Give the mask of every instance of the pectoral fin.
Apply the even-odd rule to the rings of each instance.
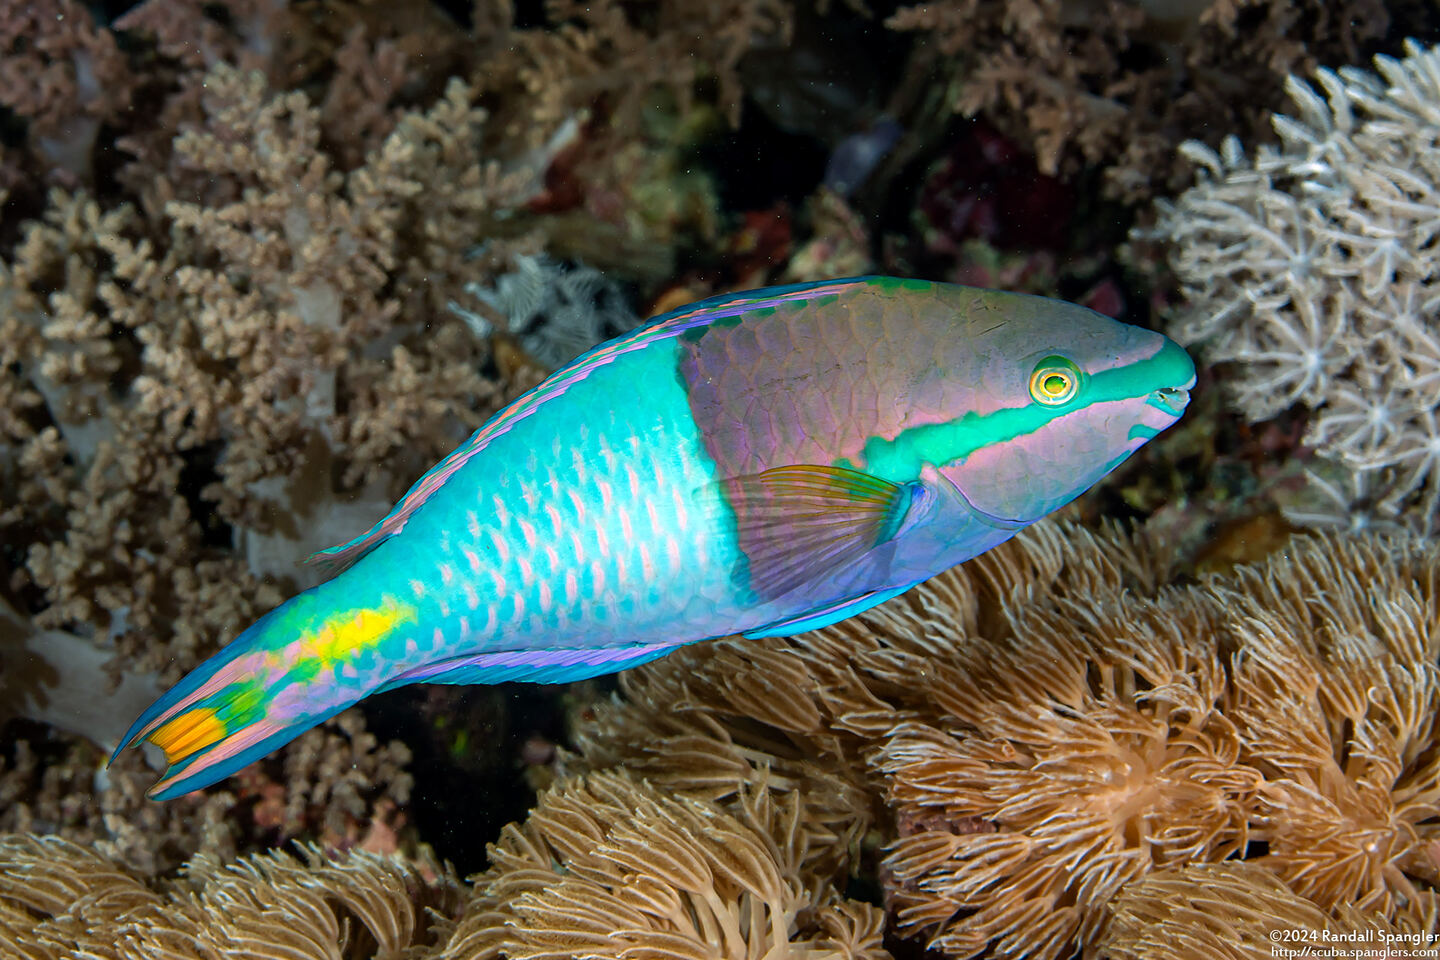
[[[924,513],[933,495],[921,484],[899,484],[858,471],[832,466],[805,465],[774,468],[760,473],[728,479],[717,484],[718,501],[733,518],[738,547],[747,560],[749,586],[764,597],[775,598],[859,561],[868,551],[902,534]]]

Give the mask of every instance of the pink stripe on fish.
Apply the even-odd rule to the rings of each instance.
[[[265,655],[262,651],[256,651],[239,657],[222,667],[214,675],[185,697],[181,698],[135,734],[135,740],[147,738],[155,729],[179,715],[199,701],[240,680],[253,680],[261,671]]]
[[[679,486],[672,487],[672,495],[675,511],[675,519],[676,525],[680,532],[684,532],[688,530],[688,511]]]
[[[493,547],[500,564],[505,566],[509,563],[511,554],[508,544],[496,529],[492,528],[489,532],[489,538]]]

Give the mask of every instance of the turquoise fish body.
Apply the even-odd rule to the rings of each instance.
[[[117,750],[146,738],[162,747],[171,766],[150,793],[161,800],[213,783],[371,693],[411,683],[563,682],[611,672],[656,658],[682,644],[734,633],[755,637],[801,633],[857,613],[997,544],[1081,493],[1182,414],[1195,373],[1188,355],[1167,338],[1067,303],[1024,295],[918,281],[863,277],[717,297],[667,314],[580,357],[507,407],[434,468],[370,532],[319,556],[340,573],[277,607],[185,678],[137,719]]]

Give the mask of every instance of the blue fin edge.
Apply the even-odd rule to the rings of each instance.
[[[843,600],[829,606],[806,612],[796,617],[776,622],[741,634],[748,639],[757,639],[792,635],[826,627],[876,606],[910,589],[921,581],[916,581],[899,587],[870,592]]]

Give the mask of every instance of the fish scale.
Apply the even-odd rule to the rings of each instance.
[[[162,747],[170,767],[150,793],[164,799],[214,782],[369,694],[415,682],[567,681],[622,669],[697,640],[734,633],[755,637],[798,633],[844,619],[1000,542],[1082,491],[1182,413],[1195,370],[1183,350],[1164,337],[1055,300],[894,278],[854,278],[754,291],[689,305],[590,351],[508,406],[432,469],[368,533],[318,556],[336,575],[267,614],[164,695],[137,720],[118,748],[146,739]]]
[[[566,622],[585,624],[585,644],[665,643],[683,628],[690,597],[674,588],[684,572],[671,558],[714,554],[701,525],[685,522],[698,509],[693,494],[715,480],[714,470],[685,407],[672,350],[630,355],[572,387],[569,400],[611,411],[638,391],[651,402],[634,417],[606,417],[605,430],[575,431],[572,413],[557,403],[534,415],[525,433],[514,431],[496,439],[481,458],[472,459],[432,496],[406,527],[414,560],[372,553],[358,561],[353,572],[374,566],[377,586],[390,570],[432,567],[434,574],[414,578],[423,595],[410,594],[421,609],[420,621],[442,623],[448,647],[456,657],[497,649],[526,650],[557,643]],[[486,606],[501,611],[488,631],[477,622],[469,636],[458,637],[456,611],[463,606],[458,579],[448,583],[441,570],[471,567],[466,552],[481,559]],[[572,456],[542,464],[531,456],[529,436],[552,433],[566,438]],[[696,587],[719,604],[728,586],[722,565],[700,564],[719,573]],[[619,452],[643,435],[651,456],[642,460]],[[577,601],[566,606],[563,584],[567,570],[577,578]],[[468,517],[478,507],[482,511],[477,534]],[[496,469],[497,462],[519,464],[515,469]],[[555,523],[562,533],[539,535]],[[723,617],[739,613],[716,608]]]

